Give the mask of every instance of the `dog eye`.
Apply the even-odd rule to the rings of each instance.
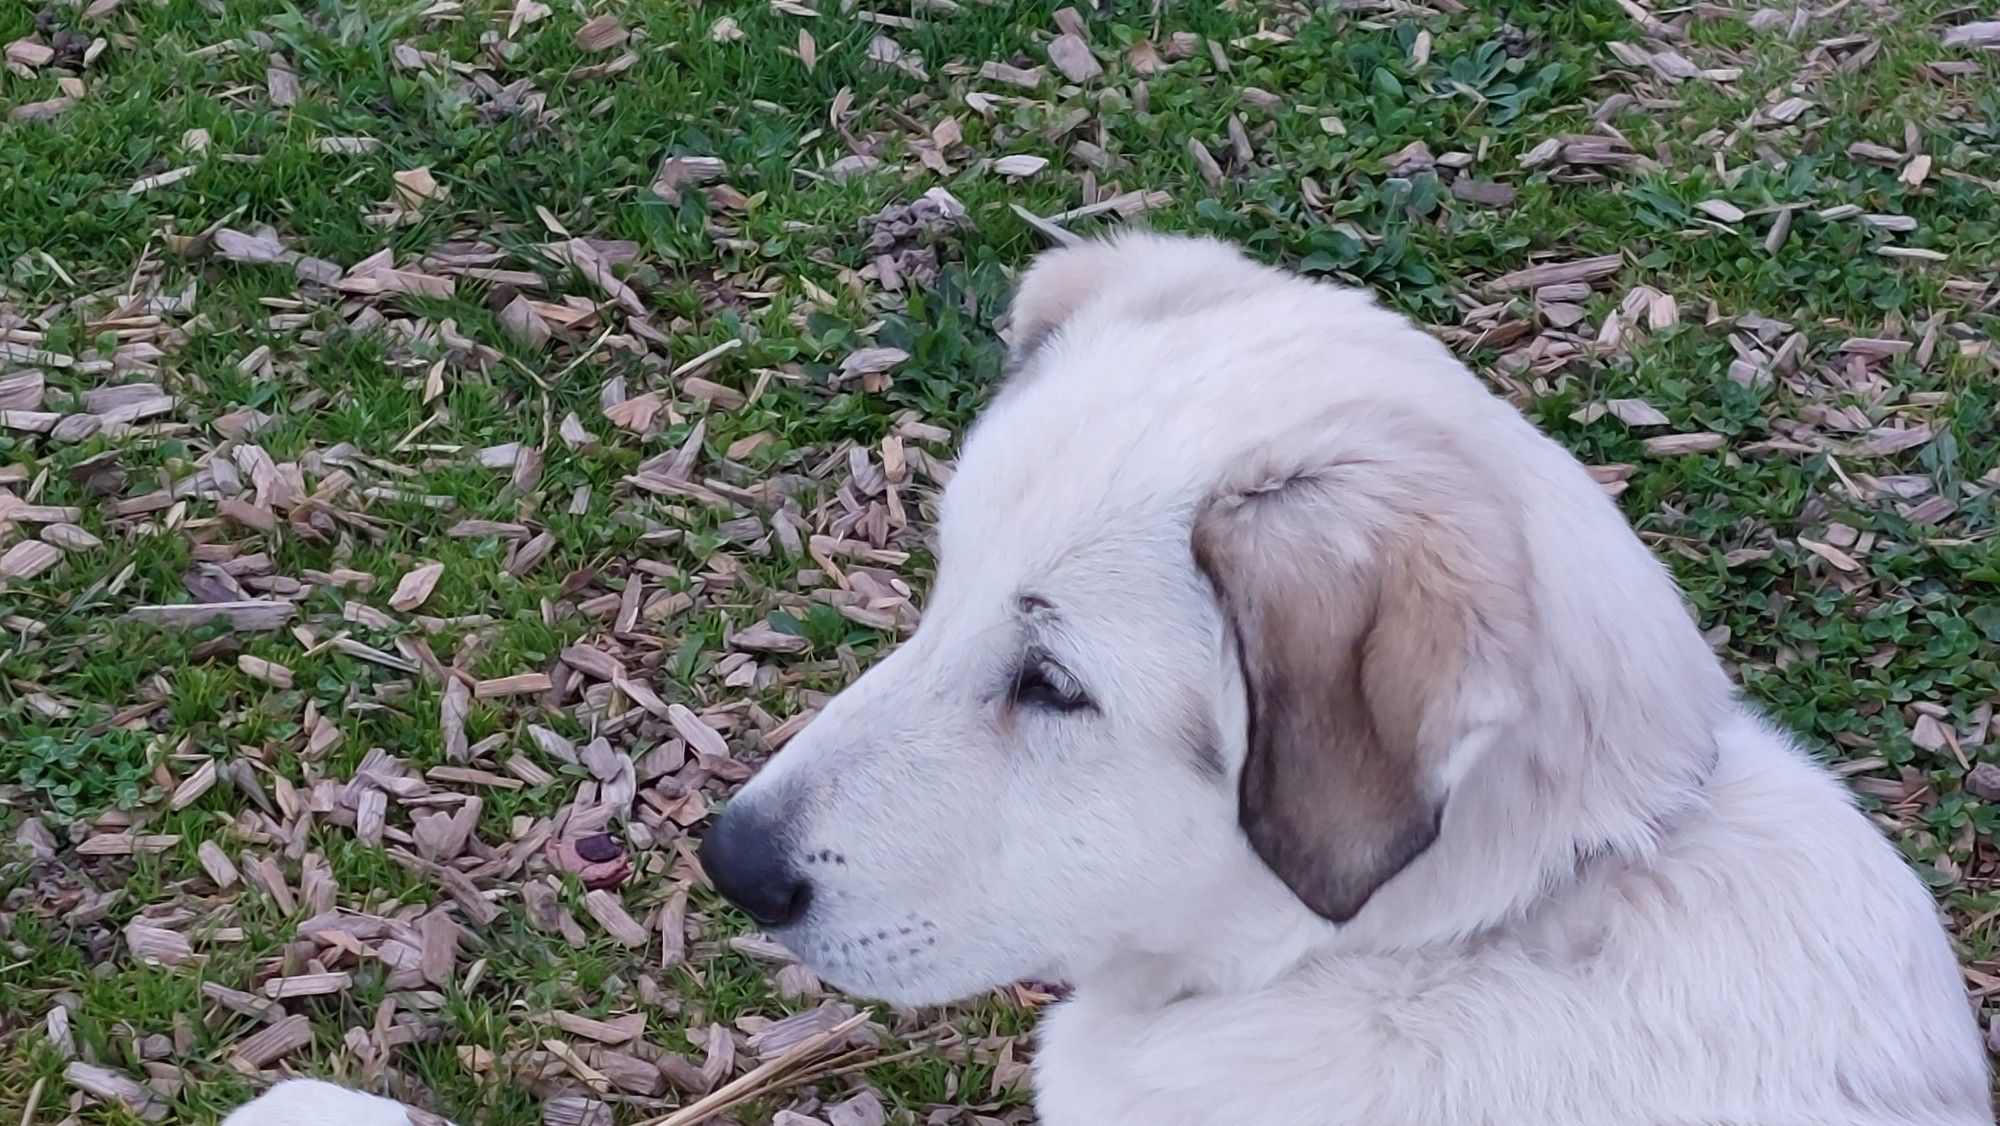
[[[1092,707],[1092,703],[1080,684],[1061,667],[1045,659],[1026,662],[1015,680],[1013,698],[1016,704],[1064,713],[1073,712]]]

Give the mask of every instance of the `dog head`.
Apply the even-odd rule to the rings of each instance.
[[[1024,279],[1013,310],[1014,374],[969,437],[940,517],[938,578],[918,632],[841,694],[730,803],[703,850],[711,880],[832,983],[908,1004],[949,1000],[1018,978],[1085,975],[1112,952],[1170,951],[1245,913],[1318,929],[1350,920],[1433,843],[1454,785],[1522,705],[1521,667],[1533,634],[1516,513],[1452,404],[1484,393],[1444,350],[1359,295],[1267,270],[1216,243],[1142,236],[1050,253]]]

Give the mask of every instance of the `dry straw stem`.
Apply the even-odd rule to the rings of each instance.
[[[692,1104],[670,1114],[641,1122],[637,1126],[694,1126],[750,1099],[815,1075],[814,1069],[800,1066],[837,1043],[867,1022],[869,1014],[863,1010],[745,1073]]]

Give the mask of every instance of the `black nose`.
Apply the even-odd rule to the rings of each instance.
[[[800,921],[810,905],[812,890],[809,881],[791,866],[775,827],[757,807],[739,804],[728,807],[713,824],[698,853],[701,863],[715,889],[764,927],[781,927]]]

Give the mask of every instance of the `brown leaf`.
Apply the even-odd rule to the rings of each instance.
[[[407,209],[417,209],[427,202],[440,196],[443,190],[436,180],[428,166],[393,172],[392,178],[399,200]]]
[[[1862,564],[1852,556],[1831,545],[1800,536],[1797,541],[1803,547],[1822,558],[1839,570],[1852,573],[1862,570]]]
[[[1103,74],[1103,69],[1092,53],[1088,44],[1081,35],[1065,32],[1052,40],[1048,46],[1047,51],[1051,64],[1072,83],[1083,83]]]
[[[538,351],[545,348],[551,334],[550,326],[535,309],[534,304],[524,297],[518,295],[499,313],[499,320],[502,328],[510,338],[527,348]]]
[[[433,562],[420,565],[402,576],[394,593],[390,599],[390,606],[400,612],[410,612],[422,605],[432,594],[444,570],[444,564]]]
[[[575,46],[580,50],[591,53],[601,52],[623,44],[630,38],[630,33],[613,14],[602,14],[591,19],[580,27],[574,37]]]
[[[55,98],[19,104],[8,111],[8,120],[16,122],[39,122],[52,121],[76,106],[79,101],[74,97],[60,96]]]
[[[299,256],[287,248],[272,233],[248,234],[227,228],[216,231],[212,241],[216,251],[229,261],[245,263],[264,264],[290,263]]]
[[[286,68],[275,65],[266,68],[266,83],[269,99],[273,105],[282,108],[287,108],[295,105],[299,95],[298,79],[295,73]]]
[[[46,65],[55,58],[55,51],[49,46],[32,37],[23,37],[7,44],[4,49],[4,57],[8,63],[31,70]]]
[[[1516,197],[1516,190],[1510,185],[1461,177],[1452,183],[1451,189],[1453,197],[1469,202],[1495,207],[1512,205]]]

